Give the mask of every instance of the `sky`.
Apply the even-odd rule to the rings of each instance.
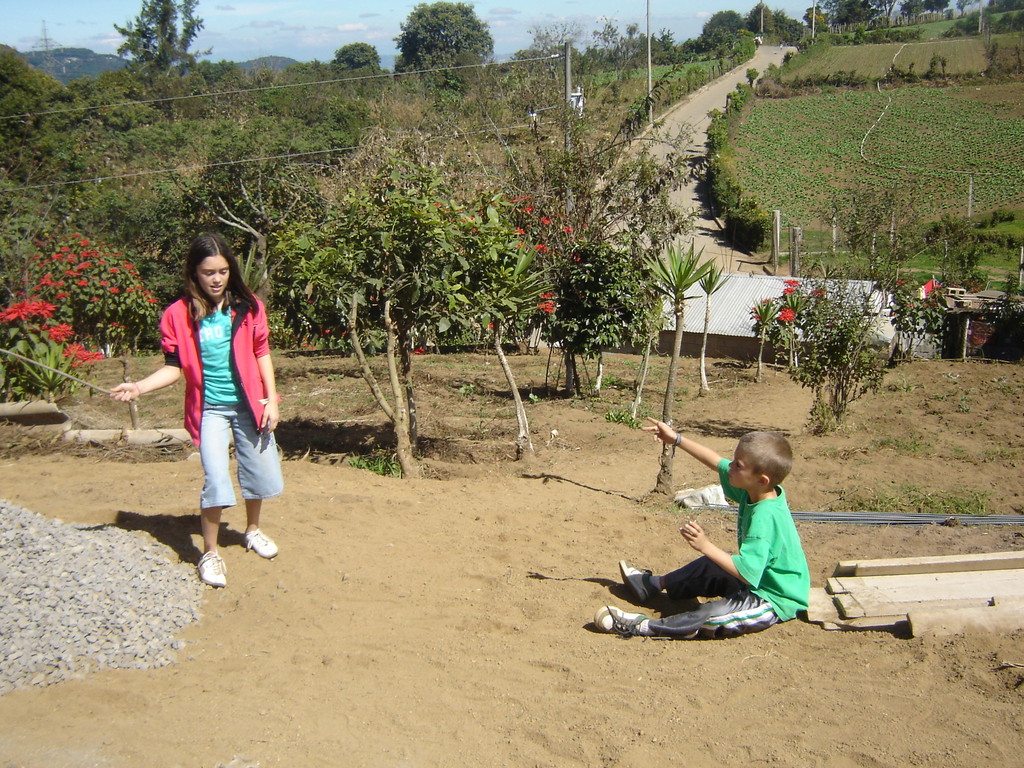
[[[413,8],[421,1],[378,0],[369,2],[354,0],[271,0],[248,2],[225,0],[200,0],[194,15],[204,20],[204,28],[192,46],[193,52],[212,48],[211,60],[245,61],[263,56],[285,56],[301,61],[331,61],[337,48],[361,41],[375,46],[382,58],[396,54],[394,39]],[[0,42],[25,52],[43,48],[43,29],[52,47],[79,47],[113,55],[122,40],[112,25],[125,25],[139,14],[143,0],[34,0],[0,0]],[[590,31],[603,27],[606,18],[613,21],[623,32],[629,23],[638,23],[641,33],[646,31],[648,0],[470,0],[478,17],[487,24],[495,41],[494,54],[510,54],[531,45],[530,28],[577,22],[585,32],[584,44],[590,41]],[[672,31],[677,42],[698,36],[706,19],[719,10],[735,10],[745,15],[759,0],[649,0],[651,32],[657,34],[664,29]],[[801,18],[809,2],[797,0],[767,1],[769,7],[783,10],[792,18]]]

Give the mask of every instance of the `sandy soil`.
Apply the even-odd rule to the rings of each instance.
[[[511,413],[496,368],[488,358],[423,358],[421,413],[430,477],[417,480],[386,478],[346,465],[344,454],[387,437],[349,360],[279,356],[278,368],[285,404],[286,494],[267,506],[264,528],[282,547],[278,559],[265,562],[242,548],[240,511],[229,511],[223,542],[230,586],[205,593],[202,620],[186,630],[178,663],[155,671],[101,671],[57,686],[18,690],[0,698],[0,765],[30,768],[97,766],[656,766],[717,763],[728,766],[1013,766],[1024,750],[1024,634],[910,638],[887,632],[831,632],[796,620],[750,637],[720,641],[625,640],[592,631],[589,620],[602,603],[629,605],[615,566],[620,557],[662,572],[694,557],[676,532],[682,516],[664,501],[647,497],[657,473],[657,446],[647,436],[604,418],[629,395],[611,388],[600,398],[571,403],[546,396],[543,358],[514,358],[524,389],[542,395],[529,407],[537,454],[528,464],[510,462]],[[882,390],[857,404],[846,431],[822,438],[804,432],[809,396],[778,373],[754,385],[749,370],[721,364],[713,370],[714,393],[700,399],[682,391],[675,410],[682,427],[725,454],[751,428],[779,429],[790,436],[799,460],[786,488],[795,509],[854,509],[880,496],[987,499],[988,512],[1020,513],[1024,505],[1020,437],[1024,371],[1019,365],[919,363],[890,373]],[[145,529],[189,563],[199,559],[196,498],[202,474],[196,461],[126,461],[126,451],[56,451],[7,428],[0,468],[0,495],[49,517]],[[1024,528],[1011,526],[860,527],[817,523],[799,525],[816,587],[842,559],[1016,550],[1024,548]],[[115,417],[97,400],[81,397],[68,407],[93,427]],[[711,483],[708,472],[680,455],[674,472],[678,488]],[[734,520],[717,512],[699,518],[721,544],[734,548]],[[149,419],[180,408],[180,391],[143,404]],[[613,356],[608,371],[627,381],[636,358]],[[679,610],[663,601],[655,612]]]

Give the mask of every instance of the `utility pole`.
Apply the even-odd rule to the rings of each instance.
[[[813,41],[815,37],[816,21],[816,10],[817,0],[814,0],[812,6],[811,29],[811,36]]]
[[[653,113],[652,92],[653,88],[652,81],[652,49],[651,38],[650,15],[650,0],[646,0],[646,22],[647,44],[647,90],[648,104],[649,124],[653,127]]]

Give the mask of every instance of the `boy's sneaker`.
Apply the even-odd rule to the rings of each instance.
[[[200,580],[206,584],[215,587],[226,587],[226,567],[222,558],[215,552],[208,552],[203,555],[198,564],[198,571]]]
[[[631,566],[625,561],[619,561],[619,569],[624,584],[628,586],[636,599],[638,603],[644,603],[650,596],[655,591],[650,583],[651,571],[648,570],[642,571]]]
[[[595,626],[602,632],[613,632],[623,637],[632,637],[640,634],[639,628],[642,622],[648,621],[649,617],[643,614],[626,612],[613,606],[605,606],[597,611],[594,620]]]
[[[258,529],[245,534],[245,543],[246,549],[256,552],[260,556],[267,559],[275,557],[278,553],[278,546]]]

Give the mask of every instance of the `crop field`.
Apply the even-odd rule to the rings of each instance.
[[[914,86],[882,91],[841,91],[783,99],[758,99],[735,135],[738,177],[744,189],[768,209],[780,209],[786,222],[805,226],[822,225],[830,198],[837,189],[867,186],[875,188],[901,187],[911,196],[922,219],[935,219],[945,213],[966,216],[970,194],[975,214],[1000,208],[1024,210],[1024,90],[1017,82],[997,85],[941,88]]]
[[[853,72],[866,78],[883,78],[894,62],[900,70],[909,71],[912,63],[914,73],[923,74],[928,71],[933,55],[946,60],[945,72],[950,75],[959,75],[983,72],[986,67],[984,42],[979,38],[946,40],[930,40],[922,42],[848,46],[834,46],[808,56],[802,56],[785,69],[782,82],[840,72]]]

